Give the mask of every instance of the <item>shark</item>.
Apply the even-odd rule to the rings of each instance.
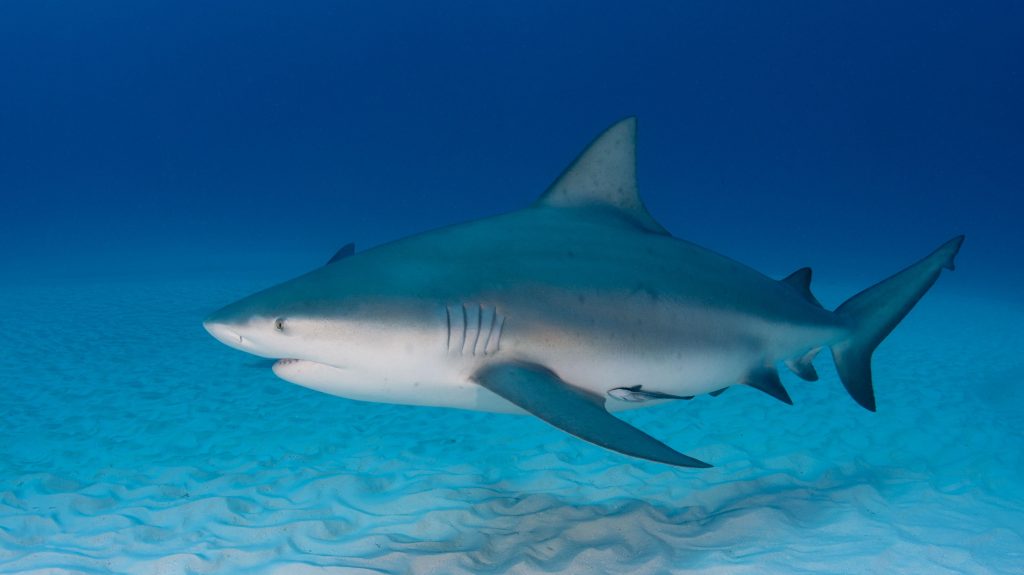
[[[359,252],[346,244],[323,266],[228,305],[206,318],[203,326],[217,340],[240,351],[275,360],[272,372],[288,382],[354,400],[530,414],[580,439],[624,455],[680,467],[711,467],[615,416],[615,412],[719,393],[734,385],[747,385],[789,405],[793,403],[778,374],[783,365],[805,381],[819,378],[812,362],[821,349],[830,349],[841,384],[858,405],[875,412],[871,354],[935,282],[943,269],[952,270],[964,236],[954,237],[917,262],[848,299],[834,310],[826,309],[811,292],[811,270],[803,267],[779,281],[720,254],[672,236],[647,210],[638,193],[636,174],[636,119],[630,116],[605,129],[532,204],[521,210],[428,231]]]

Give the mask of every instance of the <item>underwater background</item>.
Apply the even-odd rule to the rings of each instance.
[[[1017,2],[336,2],[8,1],[0,2],[0,273],[0,573],[884,573],[1024,573],[1024,115],[1024,4]],[[815,294],[830,308],[963,232],[968,237],[956,263],[874,354],[877,413],[867,413],[846,396],[825,353],[816,362],[822,381],[806,384],[784,374],[794,407],[749,389],[621,414],[625,419],[715,468],[689,471],[629,458],[586,444],[529,417],[353,402],[276,380],[266,363],[216,343],[200,326],[206,314],[242,296],[321,265],[345,242],[361,250],[420,231],[525,207],[604,127],[627,115],[639,116],[639,182],[648,209],[670,231],[779,278],[807,264],[815,269]]]

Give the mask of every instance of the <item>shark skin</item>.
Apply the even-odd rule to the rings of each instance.
[[[665,396],[690,397],[745,383],[790,404],[775,367],[782,362],[806,379],[817,378],[811,362],[820,348],[831,348],[844,386],[858,403],[873,411],[875,403],[870,371],[871,352],[929,289],[943,268],[950,270],[963,238],[959,235],[910,267],[851,298],[835,311],[825,310],[810,292],[810,269],[802,269],[780,281],[697,245],[673,237],[646,211],[636,189],[635,164],[636,120],[628,117],[602,133],[532,206],[514,212],[430,231],[359,252],[345,245],[327,265],[226,306],[206,319],[204,327],[221,342],[254,355],[278,359],[272,369],[282,379],[330,394],[357,400],[532,414],[577,437],[627,455],[685,467],[706,467],[608,413],[663,403]],[[650,395],[649,401],[621,401],[619,390],[639,386]]]

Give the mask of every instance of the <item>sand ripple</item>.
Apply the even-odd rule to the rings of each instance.
[[[7,289],[3,301],[36,320],[0,344],[19,350],[0,363],[0,573],[224,573],[313,574],[427,573],[811,573],[1019,573],[1024,545],[1024,412],[1019,382],[1021,334],[1007,328],[1023,318],[993,304],[968,300],[930,301],[895,333],[876,358],[880,411],[869,415],[844,396],[827,361],[820,361],[821,383],[789,385],[797,406],[788,407],[747,389],[735,389],[721,397],[632,412],[622,416],[696,457],[717,463],[710,471],[686,471],[625,459],[567,437],[528,417],[356,403],[321,395],[274,379],[267,369],[207,339],[198,324],[203,312],[250,286],[211,287],[203,282],[137,283]],[[1003,332],[999,342],[983,336]]]

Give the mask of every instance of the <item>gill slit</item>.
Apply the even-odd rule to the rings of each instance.
[[[446,352],[450,352],[451,346],[451,313],[450,306],[446,305],[446,328],[447,332],[446,345]]]
[[[494,331],[495,323],[497,312],[496,308],[492,308],[492,312],[489,316],[488,333],[484,341],[482,351],[483,355],[487,355],[490,342]]]
[[[466,306],[463,304],[461,305],[462,315],[462,340],[460,344],[459,349],[460,354],[464,354],[468,326]]]
[[[471,349],[472,355],[476,355],[476,347],[479,341],[480,333],[482,326],[483,306],[478,304],[477,322],[477,326],[474,340],[473,345]]]
[[[486,306],[482,304],[463,304],[456,306],[445,303],[446,337],[446,354],[456,353],[460,355],[491,355],[497,353],[500,349],[505,319],[504,315],[499,312],[496,306]],[[475,332],[471,340],[469,331],[472,327],[472,319],[468,316],[471,310],[476,312],[475,325]],[[487,334],[483,333],[486,326]],[[461,332],[459,325],[461,321]]]
[[[501,338],[503,331],[503,326],[505,322],[505,317],[506,316],[502,315],[498,324],[497,331],[497,335],[495,339],[495,344],[494,348],[493,353],[500,351]]]

